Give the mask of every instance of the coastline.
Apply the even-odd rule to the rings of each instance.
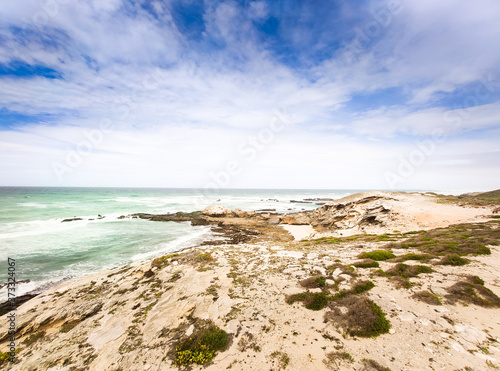
[[[3,364],[6,369],[113,369],[137,369],[166,370],[175,369],[175,347],[179,340],[192,334],[207,320],[230,334],[230,344],[205,366],[193,365],[194,369],[218,370],[232,367],[243,370],[268,367],[289,370],[348,369],[367,367],[367,359],[393,369],[485,367],[489,362],[494,365],[500,360],[500,324],[492,320],[499,309],[456,300],[447,289],[476,275],[493,294],[500,295],[500,252],[497,245],[486,245],[492,254],[467,254],[468,264],[460,266],[438,264],[443,257],[437,254],[424,261],[403,261],[408,266],[427,265],[432,271],[405,278],[411,287],[400,287],[401,282],[378,273],[378,268],[387,273],[400,263],[395,259],[411,254],[424,254],[420,249],[399,245],[419,234],[440,228],[452,234],[451,225],[484,225],[495,234],[499,221],[491,217],[494,208],[487,206],[479,209],[451,204],[439,204],[433,195],[423,196],[436,212],[433,217],[421,220],[417,216],[428,214],[427,206],[416,203],[410,210],[403,199],[391,201],[395,194],[382,193],[387,199],[365,199],[375,195],[371,193],[335,201],[321,210],[294,215],[248,214],[229,213],[203,216],[224,239],[208,241],[172,254],[164,259],[149,259],[103,271],[52,287],[18,307],[19,364]],[[361,299],[376,303],[390,323],[390,330],[375,337],[351,336],[343,321],[336,322],[349,308],[347,299],[352,301]],[[296,294],[334,297],[342,292],[347,298],[329,300],[323,308],[312,310],[305,307],[306,302],[286,303]],[[377,268],[356,267],[363,253],[380,249],[390,251],[396,256],[379,262]],[[316,235],[304,242],[294,238],[281,227],[285,221],[302,229],[316,225]],[[434,294],[442,303],[433,305],[413,297],[424,291]],[[374,287],[357,296],[349,294],[359,282],[373,282]],[[3,326],[0,333],[0,350],[4,351],[5,334]],[[315,285],[309,278],[324,277],[324,285]],[[402,220],[409,231],[395,230]],[[404,214],[391,203],[404,205]],[[338,313],[336,320],[327,313]],[[325,225],[327,219],[337,225]],[[425,357],[425,367],[420,366]]]

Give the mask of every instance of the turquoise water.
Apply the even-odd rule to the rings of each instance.
[[[48,284],[78,277],[104,269],[160,255],[193,245],[209,237],[209,228],[205,226],[192,227],[190,223],[158,222],[129,218],[117,219],[122,215],[140,212],[149,213],[164,213],[201,210],[211,204],[221,204],[232,209],[239,208],[246,210],[274,209],[278,212],[291,212],[316,208],[315,204],[289,202],[307,198],[326,197],[335,199],[357,192],[356,190],[222,190],[209,195],[197,190],[185,189],[67,188],[44,188],[0,187],[0,260],[7,273],[7,257],[16,258],[16,280],[31,280],[28,284],[19,284],[18,295]],[[62,222],[63,218],[81,217],[79,221]],[[0,291],[1,297],[5,296],[3,287]]]

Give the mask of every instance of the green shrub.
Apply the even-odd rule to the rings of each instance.
[[[442,265],[461,266],[466,265],[470,261],[455,254],[451,254],[453,255],[448,255],[441,259],[441,260],[438,264]]]
[[[325,320],[328,321],[330,320],[340,325],[346,332],[352,336],[367,337],[375,337],[385,333],[389,332],[391,326],[380,307],[372,301],[364,297],[360,297],[352,295],[339,301],[337,307],[334,307],[332,311],[325,314]],[[341,307],[347,308],[347,312],[344,312],[339,309]]]
[[[484,286],[485,283],[486,282],[479,277],[477,276],[473,276],[470,278],[472,283],[475,284],[479,285]]]
[[[401,262],[409,260],[420,261],[428,261],[433,258],[431,257],[433,256],[426,254],[421,254],[409,253],[404,255],[396,257],[397,261]]]
[[[380,266],[378,262],[371,259],[366,259],[364,260],[353,264],[353,265],[358,268],[376,268]]]
[[[306,293],[301,293],[287,296],[286,301],[288,304],[292,304],[298,301],[303,303],[307,309],[313,310],[317,311],[323,309],[327,305],[329,300],[332,298],[324,293],[312,293],[308,292]]]
[[[188,338],[180,342],[175,351],[175,362],[176,366],[182,366],[194,363],[199,364],[203,364],[212,361],[217,351],[223,350],[229,344],[229,336],[225,331],[213,325],[209,325],[208,327],[201,328]]]
[[[308,288],[317,288],[324,287],[326,284],[326,278],[322,276],[314,276],[303,280],[298,283],[303,287]]]
[[[396,257],[395,256],[392,252],[385,250],[373,250],[375,251],[361,253],[358,257],[362,259],[371,259],[377,261],[382,261]]]

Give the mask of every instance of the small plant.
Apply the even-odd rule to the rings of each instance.
[[[379,363],[372,359],[364,359],[362,360],[365,365],[365,367],[371,370],[380,371],[391,371],[390,368],[380,365]]]
[[[176,253],[164,256],[154,259],[152,263],[152,267],[155,267],[160,269],[167,265],[168,264],[168,260],[174,257],[178,256],[178,254],[174,254]]]
[[[207,323],[207,325],[199,329],[191,336],[181,341],[175,349],[175,362],[176,366],[183,366],[194,363],[203,364],[212,361],[217,351],[220,351],[226,348],[229,342],[229,335],[223,330],[214,325]]]
[[[214,260],[214,259],[210,253],[202,253],[197,256],[197,258],[198,258],[204,261],[210,261]]]
[[[323,360],[323,363],[329,367],[327,368],[332,368],[338,370],[343,361],[344,362],[350,363],[355,362],[353,358],[348,352],[344,351],[338,351],[334,352],[331,352],[326,354],[326,358],[327,359]]]
[[[399,262],[402,262],[410,260],[419,261],[428,261],[433,258],[432,257],[432,256],[427,254],[423,254],[407,253],[409,254],[402,255],[397,257],[395,260]]]
[[[373,282],[369,281],[362,281],[358,283],[350,290],[350,294],[351,293],[356,295],[370,290],[376,285]]]
[[[397,284],[406,288],[410,288],[411,284],[407,278],[415,277],[422,273],[430,273],[435,271],[431,267],[423,265],[407,265],[403,263],[398,263],[393,267],[385,272],[381,270],[377,271],[378,274],[382,276],[391,277]]]
[[[355,267],[360,268],[377,268],[380,266],[378,262],[371,259],[366,259],[359,262],[353,264]]]
[[[414,298],[421,301],[431,305],[442,305],[442,301],[437,296],[430,292],[425,290],[423,291],[419,291],[412,295],[412,298]]]
[[[326,284],[326,279],[323,277],[318,277],[316,280],[316,285],[317,283],[318,287],[324,287]]]
[[[396,257],[395,256],[392,252],[385,250],[373,250],[375,251],[368,252],[364,252],[359,255],[358,258],[363,259],[371,259],[377,261],[382,261]]]
[[[280,368],[285,369],[288,365],[290,361],[290,359],[288,355],[286,353],[278,351],[274,351],[274,352],[270,354],[271,358],[278,358]]]
[[[287,296],[286,301],[288,304],[292,304],[298,301],[303,302],[303,303],[307,309],[313,310],[317,311],[323,309],[328,303],[328,301],[332,298],[324,293],[312,293],[306,292],[308,293],[301,293]]]
[[[486,363],[487,366],[491,368],[496,370],[500,369],[500,367],[492,362],[493,361],[487,360]]]
[[[479,277],[477,276],[474,276],[470,277],[470,279],[473,284],[484,286],[485,283],[486,282]]]
[[[302,287],[309,288],[317,288],[324,287],[326,284],[326,278],[322,276],[314,276],[309,278],[308,278],[301,281],[299,283]]]
[[[7,362],[11,359],[11,355],[10,352],[1,352],[0,350],[0,365],[2,365]]]

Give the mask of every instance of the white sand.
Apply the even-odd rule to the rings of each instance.
[[[281,225],[281,227],[282,227],[286,230],[293,236],[295,240],[301,240],[307,238],[316,233],[316,232],[312,226],[308,225]]]

